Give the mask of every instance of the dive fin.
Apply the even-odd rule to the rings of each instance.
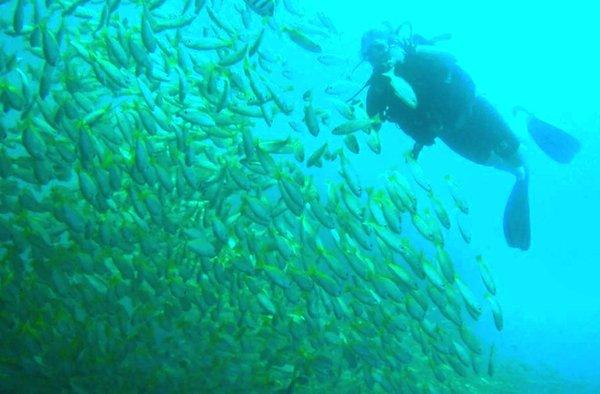
[[[531,229],[530,228],[530,218],[528,194],[528,176],[523,177],[525,178],[517,179],[505,207],[504,216],[504,221],[503,225],[505,238],[509,246],[523,250],[528,250],[530,246]]]
[[[515,111],[524,111],[527,115],[527,128],[529,133],[535,142],[543,152],[556,162],[564,164],[569,163],[579,151],[581,147],[580,141],[563,130],[546,122],[541,120],[521,107],[516,107]]]

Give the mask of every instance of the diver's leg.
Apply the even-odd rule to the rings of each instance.
[[[517,179],[522,179],[529,176],[529,169],[527,157],[527,150],[523,144],[520,144],[517,150],[512,154],[506,157],[501,157],[494,151],[492,151],[486,165],[508,172],[516,176]]]
[[[486,125],[489,128],[485,131],[493,136],[494,143],[486,164],[513,174],[516,179],[504,209],[503,226],[505,238],[509,246],[525,250],[530,248],[530,213],[528,193],[529,177],[529,168],[527,162],[525,149],[507,124],[493,107],[485,106],[488,113]]]
[[[444,130],[440,137],[450,148],[464,157],[481,164],[492,166],[516,175],[516,180],[506,205],[504,213],[504,232],[506,240],[509,246],[527,250],[530,245],[530,221],[528,191],[528,184],[529,174],[524,149],[517,138],[501,115],[492,104],[482,97],[477,97],[469,114],[458,123],[460,127]]]

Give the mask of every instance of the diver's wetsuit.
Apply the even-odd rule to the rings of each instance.
[[[367,96],[367,111],[370,117],[379,114],[382,118],[396,123],[420,145],[432,145],[436,136],[457,153],[468,159],[481,164],[488,163],[492,152],[506,160],[517,152],[519,145],[518,140],[496,109],[485,99],[476,95],[474,82],[459,66],[436,57],[420,54],[415,51],[409,51],[403,61],[396,62],[394,69],[395,74],[405,79],[412,86],[417,98],[417,108],[413,109],[409,107],[395,95],[390,85],[388,77],[374,71]]]

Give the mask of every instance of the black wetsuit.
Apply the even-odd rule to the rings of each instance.
[[[502,158],[508,158],[516,153],[519,145],[519,141],[496,109],[485,99],[476,95],[474,82],[458,65],[430,56],[425,56],[412,51],[407,53],[404,60],[395,64],[394,73],[403,78],[410,84],[416,95],[418,104],[416,109],[411,109],[394,94],[389,82],[389,78],[376,72],[372,75],[367,97],[367,111],[370,117],[379,114],[382,118],[396,123],[420,145],[433,145],[435,138],[439,138],[454,151],[464,157],[478,163],[485,164],[489,159],[492,151]]]

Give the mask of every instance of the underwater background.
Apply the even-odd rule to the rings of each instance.
[[[265,14],[269,1],[216,0],[174,1],[69,1],[15,0],[2,2],[0,91],[2,100],[0,170],[0,392],[317,392],[600,393],[600,244],[599,240],[600,90],[597,9],[582,0],[556,4],[505,2],[276,1],[273,17]],[[451,39],[436,44],[453,53],[484,95],[510,120],[512,108],[518,104],[576,137],[583,147],[570,164],[557,164],[546,157],[517,122],[513,127],[529,150],[532,247],[525,252],[507,247],[502,232],[502,213],[513,183],[512,175],[466,161],[439,142],[423,150],[417,162],[405,159],[414,142],[390,122],[376,131],[364,112],[365,91],[347,103],[370,77],[370,65],[359,62],[362,33],[386,22],[396,27],[406,20],[425,38],[451,32]],[[342,126],[354,129],[345,136],[333,131]]]

